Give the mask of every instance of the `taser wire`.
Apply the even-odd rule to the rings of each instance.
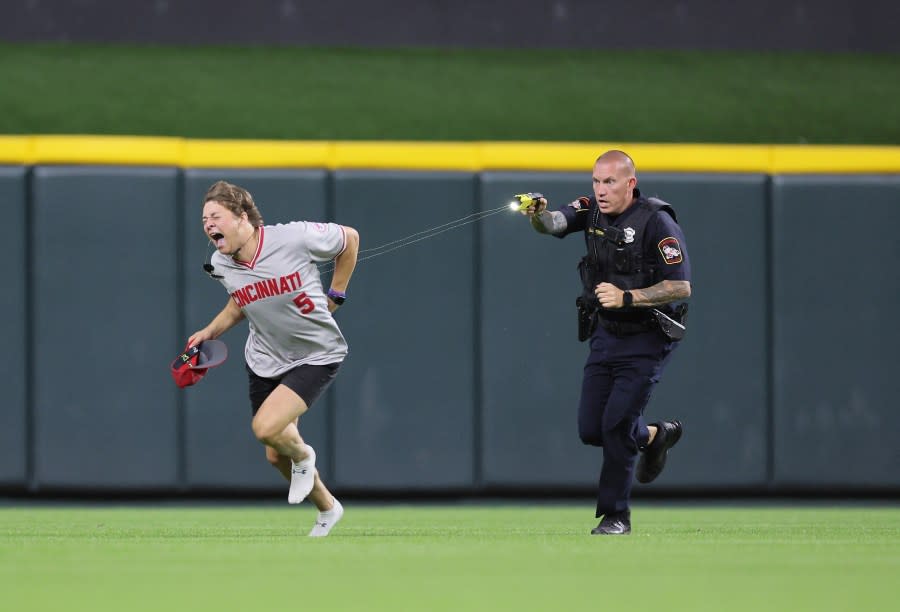
[[[504,205],[495,209],[474,213],[440,225],[368,249],[360,250],[358,255],[369,253],[363,257],[358,257],[357,263],[385,254],[446,232],[481,220],[508,210],[508,205]],[[320,273],[326,273],[333,270],[335,265],[332,261],[323,264]]]

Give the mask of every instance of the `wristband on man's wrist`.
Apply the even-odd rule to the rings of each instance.
[[[327,295],[334,303],[340,306],[346,301],[346,293],[338,291],[334,289],[328,289]]]

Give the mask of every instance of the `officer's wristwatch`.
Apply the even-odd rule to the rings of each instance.
[[[622,300],[623,304],[623,308],[632,306],[633,302],[633,296],[631,292],[627,290],[623,292]]]

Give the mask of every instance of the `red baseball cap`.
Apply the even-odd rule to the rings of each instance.
[[[196,384],[206,374],[208,369],[219,365],[227,359],[227,347],[224,342],[217,340],[206,340],[192,347],[189,347],[172,362],[170,368],[171,374],[178,387],[182,388]]]

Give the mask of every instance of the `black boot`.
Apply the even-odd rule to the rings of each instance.
[[[652,443],[647,447],[641,455],[636,470],[636,480],[641,483],[649,483],[657,478],[665,466],[668,450],[674,446],[681,438],[683,429],[682,425],[678,420],[673,421],[665,421],[651,424],[657,426],[657,432]]]
[[[631,533],[630,514],[629,510],[616,513],[606,514],[597,526],[591,532],[592,535],[626,535]]]

